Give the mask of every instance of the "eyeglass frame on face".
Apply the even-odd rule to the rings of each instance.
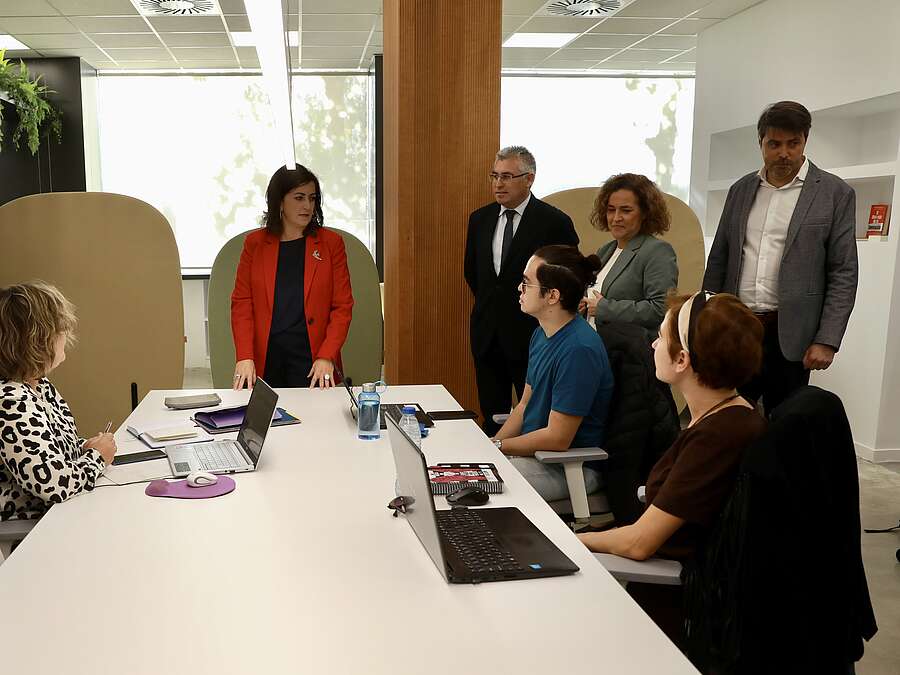
[[[524,288],[533,287],[540,288],[546,290],[550,290],[545,286],[541,284],[527,283],[527,279],[523,276],[518,285],[517,289],[520,293],[520,294],[525,292]]]
[[[530,171],[527,171],[519,174],[513,174],[503,173],[499,174],[495,172],[491,172],[489,175],[490,182],[501,182],[505,183],[513,180],[530,174]]]

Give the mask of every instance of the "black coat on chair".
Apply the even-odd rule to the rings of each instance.
[[[737,486],[697,561],[684,567],[686,632],[689,655],[700,670],[718,673],[848,673],[848,666],[862,657],[864,640],[870,640],[877,630],[861,557],[858,482],[855,450],[846,413],[837,395],[808,385],[800,389],[773,411],[771,425],[765,435],[745,451]]]

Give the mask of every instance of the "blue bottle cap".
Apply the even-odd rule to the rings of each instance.
[[[404,405],[402,408],[402,414],[410,414],[415,415],[416,411],[416,407],[409,405]]]

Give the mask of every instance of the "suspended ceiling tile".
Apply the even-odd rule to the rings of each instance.
[[[238,61],[234,59],[228,60],[184,60],[179,58],[178,65],[186,69],[215,70],[235,69],[239,67]]]
[[[35,50],[8,50],[4,53],[6,58],[12,60],[32,58],[40,58],[43,54]]]
[[[502,31],[505,33],[518,31],[522,25],[529,21],[530,16],[524,15],[509,15],[502,17]]]
[[[640,34],[644,35],[653,33],[660,30],[673,22],[672,20],[656,19],[648,19],[638,18],[632,19],[613,17],[606,20],[590,31],[591,34]]]
[[[363,52],[362,47],[344,46],[346,47],[333,47],[325,46],[321,47],[311,46],[302,45],[302,62],[308,58],[316,60],[325,59],[347,60],[356,59],[358,61]]]
[[[563,49],[550,58],[554,60],[561,60],[574,61],[579,60],[594,63],[598,62],[616,53],[619,49],[599,49],[592,48],[588,49]]]
[[[577,48],[611,48],[618,49],[627,47],[633,44],[637,41],[645,37],[645,35],[635,35],[623,34],[619,35],[611,34],[595,34],[591,33],[578,38],[568,45],[568,47]]]
[[[120,62],[120,69],[139,70],[166,70],[175,71],[179,70],[179,66],[174,60],[164,60],[160,61],[142,61]]]
[[[697,12],[694,16],[701,18],[705,18],[726,19],[742,11],[759,3],[762,0],[715,0]]]
[[[380,14],[382,11],[382,0],[303,0],[303,12],[304,16],[308,14]]]
[[[58,11],[44,0],[0,0],[0,17],[33,16],[58,16]]]
[[[245,15],[225,15],[225,20],[229,30],[236,32],[250,32],[251,28],[248,17]]]
[[[719,21],[715,19],[698,19],[693,18],[689,19],[684,19],[666,28],[662,33],[676,35],[695,35],[715,24]]]
[[[359,64],[358,60],[324,59],[306,59],[304,58],[301,63],[302,70],[315,69],[331,69],[354,70],[359,69]],[[304,1],[304,9],[306,4]]]
[[[48,0],[62,14],[68,16],[139,16],[138,12],[129,0]]]
[[[155,29],[160,32],[217,32],[223,30],[222,18],[219,16],[180,16],[178,17],[154,17],[149,19]]]
[[[246,8],[244,0],[219,0],[219,5],[223,14],[246,14]]]
[[[258,55],[257,55],[255,47],[236,47],[236,49],[238,56],[242,61],[246,58],[247,59],[251,59],[258,60]]]
[[[304,31],[369,31],[375,24],[376,30],[381,30],[380,16],[372,14],[307,14],[305,3],[302,27]]]
[[[503,14],[522,15],[531,15],[544,5],[547,0],[503,0],[502,7]]]
[[[89,48],[95,46],[90,40],[79,33],[72,34],[27,35],[17,35],[16,39],[32,49],[43,51],[45,49]]]
[[[372,34],[371,40],[369,43],[370,46],[376,46],[380,48],[383,46],[383,33],[378,31],[377,31]]]
[[[42,54],[47,57],[51,57],[55,58],[62,57],[79,57],[92,64],[99,62],[109,61],[109,57],[101,51],[97,49],[66,49],[62,50],[42,50]]]
[[[120,33],[116,34],[91,34],[90,36],[100,47],[107,48],[127,48],[158,47],[162,46],[158,38],[152,33]]]
[[[637,0],[616,13],[616,17],[639,17],[662,18],[680,18],[690,14],[708,4],[711,0]]]
[[[555,48],[503,48],[502,53],[504,59],[508,58],[525,60],[530,59],[541,60],[557,51]]]
[[[116,61],[126,60],[130,61],[151,60],[157,61],[170,59],[171,57],[167,50],[163,48],[137,48],[133,49],[119,48],[112,48],[104,50]]]
[[[697,42],[696,37],[692,35],[663,35],[662,34],[652,36],[641,42],[639,46],[643,48],[651,48],[674,49],[685,50],[696,46]]]
[[[9,17],[0,16],[0,32],[13,35],[22,34],[44,34],[77,33],[78,29],[74,26],[64,17]]]
[[[596,18],[588,18],[578,17],[566,18],[544,17],[537,17],[530,20],[522,27],[518,29],[518,32],[543,32],[566,33],[580,33],[588,30],[599,23],[600,19]]]
[[[308,31],[304,30],[302,34],[301,42],[304,47],[309,46],[357,46],[362,47],[366,45],[369,39],[370,33],[367,31]]]
[[[150,26],[145,22],[143,18],[119,17],[72,17],[71,22],[77,29],[87,33],[124,33],[151,32]]]
[[[198,47],[194,48],[172,48],[173,53],[179,61],[185,60],[196,61],[205,59],[212,60],[230,60],[234,59],[234,53],[231,47]]]
[[[161,33],[160,36],[164,43],[171,48],[176,47],[230,47],[230,42],[228,36],[224,31],[220,33]]]

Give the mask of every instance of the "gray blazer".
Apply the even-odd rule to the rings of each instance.
[[[664,317],[666,297],[669,290],[676,287],[678,282],[678,270],[675,252],[669,243],[648,235],[638,235],[629,241],[600,286],[603,298],[597,305],[595,320],[597,324],[612,322],[625,322],[634,323],[654,331],[658,329]],[[599,249],[597,254],[605,267],[615,251],[617,243],[614,239]]]
[[[779,275],[778,304],[779,311],[778,332],[782,352],[788,360],[801,361],[810,344],[819,343],[839,349],[855,301],[858,275],[857,251],[855,237],[856,198],[854,190],[840,178],[820,169],[810,162],[808,173],[788,228]],[[730,188],[707,263],[703,289],[715,292],[727,292],[737,295],[743,259],[743,248],[749,214],[759,185],[758,172],[743,177]]]

